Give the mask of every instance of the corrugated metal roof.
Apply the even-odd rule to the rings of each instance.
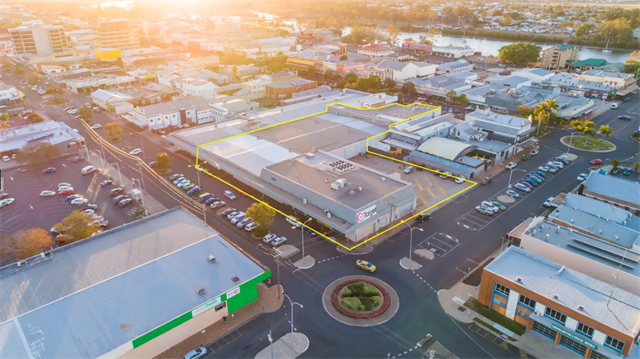
[[[2,303],[10,303],[2,306],[3,320],[8,320],[0,325],[0,339],[11,339],[13,344],[7,350],[0,344],[2,354],[22,353],[19,346],[37,358],[98,357],[213,298],[262,273],[266,270],[181,207],[118,228],[88,240],[64,247],[52,256],[50,260],[0,280]],[[214,265],[207,260],[208,254],[217,257]],[[15,344],[16,332],[25,338]],[[205,288],[205,295],[197,295],[196,290]],[[240,282],[233,282],[233,276],[240,277]]]
[[[598,193],[618,200],[632,203],[636,205],[640,206],[640,185],[636,182],[613,176],[604,175],[595,171],[590,173],[590,174],[583,184],[588,191]]]
[[[476,146],[449,139],[440,137],[432,137],[427,140],[417,149],[418,151],[434,155],[448,160],[453,161],[466,150]]]
[[[515,283],[518,277],[522,280],[517,284],[575,311],[579,311],[578,306],[584,306],[583,313],[597,322],[601,323],[630,336],[635,337],[640,329],[640,297],[606,283],[514,246],[511,246],[497,258],[485,267],[487,271],[492,272]],[[558,299],[553,299],[554,295],[558,295]]]

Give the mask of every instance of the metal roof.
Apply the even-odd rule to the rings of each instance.
[[[511,246],[484,268],[486,270],[517,284],[527,289],[558,303],[562,306],[584,313],[595,321],[635,338],[640,328],[640,296],[630,293],[544,258],[514,246]],[[579,306],[585,308],[580,311]]]
[[[264,272],[266,269],[182,208],[175,208],[141,220],[127,224],[94,237],[62,247],[37,265],[27,265],[13,274],[0,278],[1,323],[0,330],[0,357],[65,358],[98,357],[124,344],[174,318]],[[215,255],[216,263],[210,263],[207,259],[207,255]],[[200,288],[205,288],[205,295],[195,293]],[[240,277],[239,283],[232,280],[233,276]]]
[[[475,147],[476,146],[441,137],[432,137],[427,140],[417,149],[418,151],[434,155],[454,162],[464,152]]]
[[[583,183],[588,191],[596,193],[622,201],[632,203],[640,207],[640,183],[612,176],[601,174],[594,170]]]

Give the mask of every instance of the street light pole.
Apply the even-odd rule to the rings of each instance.
[[[123,184],[120,168],[118,163],[117,162],[115,163],[111,163],[111,165],[115,165],[117,167],[118,171],[119,178],[120,182],[120,185],[124,185]]]
[[[403,223],[408,226],[410,230],[410,242],[409,257],[410,261],[412,257],[412,236],[413,230],[417,230],[416,229],[422,232],[423,231],[425,231],[421,228],[417,227],[412,227],[407,223]]]
[[[105,172],[105,169],[103,157],[103,151],[99,150],[93,150],[99,153],[100,155],[101,165],[103,173]]]
[[[303,306],[301,303],[293,302],[289,296],[285,293],[283,293],[285,297],[289,300],[291,308],[291,345],[293,348],[293,342],[294,322],[294,315],[293,308],[294,304],[299,306],[302,310]]]
[[[304,223],[301,227],[301,234],[302,252],[302,258],[306,257],[305,256],[304,251],[304,230],[305,226],[308,222],[312,220],[312,218],[309,218],[308,220],[304,222]]]
[[[511,184],[512,176],[513,171],[521,171],[526,173],[526,171],[522,169],[517,169],[514,168],[510,169],[510,174],[508,183],[507,190],[511,188]]]
[[[139,185],[140,189],[142,206],[143,206],[145,212],[145,216],[148,216],[147,208],[146,208],[144,200],[144,192],[142,187],[143,187],[141,180],[139,179],[132,178],[132,182],[133,182],[135,186],[135,180],[138,180]]]
[[[575,132],[576,131],[572,132],[569,143],[567,146],[568,146],[567,153],[568,155],[570,152],[570,147],[571,149],[573,134],[574,136]]]

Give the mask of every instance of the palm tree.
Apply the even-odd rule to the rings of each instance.
[[[601,125],[601,126],[598,132],[602,135],[603,141],[604,139],[604,137],[611,137],[613,133],[613,129],[608,125]]]
[[[557,103],[557,100],[553,99],[549,99],[542,102],[538,104],[537,112],[541,115],[537,116],[538,120],[538,124],[537,135],[539,132],[542,122],[548,121],[552,113],[556,113],[558,111],[559,107]],[[546,124],[545,127],[546,130]]]
[[[633,168],[635,172],[640,172],[640,162],[637,162],[633,164]]]
[[[610,162],[610,164],[613,168],[614,169],[618,168],[621,164],[621,161],[617,159],[612,159]]]

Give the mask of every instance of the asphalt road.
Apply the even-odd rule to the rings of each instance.
[[[304,309],[295,308],[295,328],[309,337],[311,344],[308,351],[301,357],[315,358],[346,357],[421,357],[422,353],[414,349],[417,342],[428,333],[461,358],[513,357],[517,356],[485,340],[466,327],[455,322],[442,311],[436,296],[438,290],[450,287],[501,245],[501,236],[530,216],[542,213],[541,203],[547,198],[577,186],[576,176],[587,171],[589,161],[594,158],[610,159],[615,158],[633,160],[633,155],[638,152],[638,144],[631,139],[631,133],[638,125],[638,116],[634,115],[634,121],[618,130],[610,140],[617,146],[617,151],[599,156],[575,150],[570,151],[579,155],[577,160],[510,207],[496,219],[490,220],[472,231],[457,222],[481,201],[491,198],[507,189],[508,173],[500,173],[491,184],[474,188],[435,212],[432,220],[420,225],[424,232],[415,231],[413,239],[414,247],[434,235],[445,234],[458,240],[458,246],[429,262],[417,258],[424,266],[418,271],[406,271],[399,266],[399,260],[409,254],[409,232],[405,230],[381,244],[371,253],[361,257],[341,254],[331,242],[317,240],[307,241],[306,254],[315,257],[317,264],[308,270],[299,270],[288,260],[283,260],[279,266],[275,263],[272,251],[209,210],[206,217],[207,223],[272,269],[273,275],[272,283],[281,282],[291,299],[304,305]],[[393,286],[400,298],[400,308],[394,317],[385,324],[368,328],[352,327],[337,322],[326,314],[321,301],[321,294],[329,283],[343,276],[363,273],[355,268],[355,258],[364,258],[376,264],[380,270],[374,275]],[[275,313],[258,317],[241,328],[242,337],[215,351],[210,357],[251,357],[268,345],[266,334],[272,329],[276,339],[290,330],[289,308],[283,308]],[[179,195],[164,182],[145,169],[141,171],[134,160],[105,147],[105,154],[109,162],[119,162],[123,176],[138,178],[142,175],[147,192],[168,207],[183,205],[197,213],[198,207]],[[558,131],[547,134],[540,141],[540,154],[530,160],[519,165],[517,169],[532,170],[567,150],[558,140],[569,131]],[[115,146],[142,142],[145,150],[144,159],[148,163],[157,152],[164,152],[162,143],[138,136],[125,129],[122,141]],[[172,173],[183,173],[197,184],[197,173],[190,162],[170,152]],[[289,238],[289,244],[300,245],[300,230],[295,230],[278,215],[272,231]],[[638,112],[638,97],[632,101],[621,105],[618,110],[608,112],[596,119],[597,125],[611,122],[618,114]],[[100,149],[76,120],[49,106],[44,111],[54,119],[65,121],[86,135],[91,149]],[[205,174],[200,174],[201,185],[209,192],[220,194],[228,187]],[[252,203],[248,198],[238,196],[232,205],[243,210]],[[75,105],[80,107],[87,101],[85,96],[68,94]],[[106,113],[96,114],[95,121],[104,125],[112,120]],[[28,105],[38,108],[38,99],[28,100]],[[513,173],[514,180],[525,173],[517,171]],[[26,92],[30,98],[34,92]]]

